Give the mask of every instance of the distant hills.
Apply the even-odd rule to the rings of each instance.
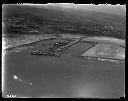
[[[10,5],[8,6],[4,6],[3,9],[3,20],[5,24],[6,28],[5,26],[5,34],[10,34],[10,32],[15,35],[16,33],[27,34],[40,34],[42,33],[49,34],[58,32],[63,33],[79,34],[92,35],[102,35],[116,37],[121,38],[125,38],[126,21],[126,17],[125,16],[117,15],[110,14],[97,12],[75,9],[70,8],[54,7],[41,7],[22,5],[23,6],[14,5]],[[22,19],[17,19],[20,18]],[[11,20],[6,20],[9,19]]]

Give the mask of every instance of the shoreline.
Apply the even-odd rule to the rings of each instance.
[[[34,43],[39,41],[48,39],[53,38],[55,37],[53,36],[52,36],[48,35],[50,36],[46,35],[48,36],[42,35],[31,35],[33,36],[29,35],[25,35],[21,37],[17,37],[17,40],[15,37],[14,39],[2,38],[2,48],[5,49],[14,48],[20,46],[29,44]],[[11,41],[9,42],[7,41]],[[12,41],[12,44],[11,42]]]
[[[50,35],[44,34],[46,35],[26,35],[19,37],[16,38],[18,39],[14,38],[9,38],[11,39],[7,38],[2,38],[2,47],[3,49],[14,48],[20,46],[25,45],[36,42],[47,39],[54,38],[58,38],[57,35],[53,34],[55,35]],[[81,40],[82,42],[87,41],[102,43],[107,44],[105,43],[109,44],[113,44],[118,45],[124,48],[125,48],[125,40],[120,39],[111,37],[97,36],[92,37],[88,36],[77,35],[67,34],[64,35],[63,33],[60,37],[60,38],[65,39],[73,39],[71,40],[80,39],[82,37],[86,37]]]

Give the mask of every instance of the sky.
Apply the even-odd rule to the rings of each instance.
[[[77,5],[77,8],[82,9],[84,9],[89,10],[102,12],[114,14],[125,15],[126,11],[126,9],[125,5],[96,5],[98,6],[94,5]]]
[[[24,3],[24,5],[28,5],[38,7],[46,7],[47,8],[56,6],[54,7],[61,7],[62,9],[69,8],[77,9],[86,10],[95,11],[107,13],[113,14],[122,15],[126,16],[126,5],[119,5],[118,3],[118,5],[102,4],[97,5],[93,4],[81,4],[67,3],[55,3],[41,4],[34,4]]]
[[[89,4],[91,5],[87,4],[89,5],[85,4],[80,4],[66,3],[56,3],[52,4],[54,3],[50,3],[46,5],[43,6],[56,6],[66,8],[70,8],[79,9],[86,10],[95,11],[107,13],[121,15],[126,15],[126,5],[111,5],[107,4],[106,6],[106,4],[102,5],[104,4],[99,5]]]

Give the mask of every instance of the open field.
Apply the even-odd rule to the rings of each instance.
[[[9,38],[2,38],[2,42],[4,46],[3,48],[5,49],[8,48],[16,47],[21,45],[28,44],[38,41],[47,39],[52,38],[55,36],[47,35],[23,35],[19,37]]]
[[[84,41],[90,41],[102,43],[106,43],[110,44],[119,45],[123,47],[125,47],[125,40],[120,39],[116,38],[108,37],[102,37],[104,36],[100,37],[102,36],[99,36],[95,37],[89,37],[85,39],[81,40]]]
[[[82,56],[86,56],[95,57],[109,59],[125,60],[125,49],[119,46],[112,45],[108,44],[97,44],[97,45],[93,47],[81,55]]]
[[[53,44],[54,43],[58,41],[63,41],[66,39],[57,39],[53,38],[49,38],[47,39],[43,39],[39,41],[32,42],[28,44],[23,44],[16,47],[12,47],[4,49],[4,52],[10,54],[12,54],[16,52],[21,52],[27,49],[31,49],[31,51],[38,49],[39,50],[44,50],[52,46]],[[67,41],[72,41],[68,39],[67,39]]]

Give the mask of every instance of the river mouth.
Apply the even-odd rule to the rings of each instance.
[[[96,45],[98,43],[86,41],[88,42],[80,42],[69,47],[69,52],[65,54],[63,54],[59,57],[49,56],[34,56],[30,54],[32,50],[33,51],[37,49],[43,49],[42,45],[47,44],[49,44],[58,41],[58,40],[54,39],[56,40],[43,40],[39,42],[20,47],[20,48],[24,47],[28,47],[18,52],[14,52],[7,54],[5,54],[5,65],[4,69],[6,70],[6,76],[5,80],[6,84],[5,86],[6,90],[4,91],[8,92],[4,95],[6,97],[7,94],[14,94],[18,96],[16,97],[26,96],[39,98],[37,97],[45,97],[49,96],[54,97],[91,97],[95,98],[97,96],[102,98],[103,97],[107,98],[123,96],[124,88],[124,75],[125,65],[126,64],[122,63],[117,64],[112,62],[102,62],[96,59],[85,59],[82,57],[80,55],[91,48],[92,47]],[[14,79],[13,78],[14,75],[16,75],[24,81],[31,83],[33,84],[31,85],[27,84]]]

